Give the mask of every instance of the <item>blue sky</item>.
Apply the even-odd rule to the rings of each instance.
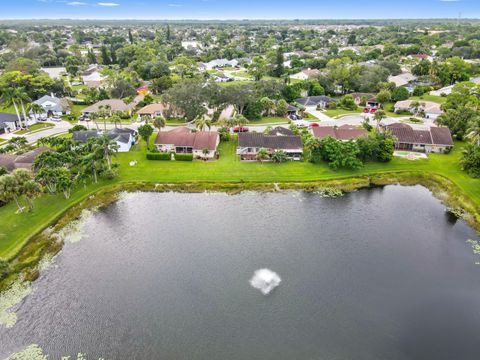
[[[342,0],[186,0],[0,0],[0,19],[50,18],[109,19],[297,19],[341,19],[394,18],[457,18],[460,12],[463,18],[480,18],[480,0]]]

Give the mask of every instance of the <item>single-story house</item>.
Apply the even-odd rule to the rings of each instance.
[[[34,161],[40,154],[47,151],[51,151],[51,149],[46,147],[39,147],[21,155],[7,154],[0,154],[0,167],[4,168],[8,171],[12,171],[19,168],[26,169],[31,169]]]
[[[211,70],[215,68],[234,67],[238,66],[238,61],[234,59],[233,60],[221,59],[215,59],[205,64],[207,70]]]
[[[241,160],[246,160],[248,161],[257,160],[257,156],[260,149],[266,149],[270,155],[277,151],[284,151],[287,155],[288,159],[293,160],[300,160],[303,155],[303,146],[300,136],[288,135],[266,135],[259,133],[238,133],[238,144],[236,153],[240,156]]]
[[[312,128],[313,135],[318,139],[322,139],[327,137],[331,137],[335,139],[343,141],[354,140],[364,136],[367,136],[368,134],[367,130],[350,125],[343,125],[338,127],[334,126],[321,126]]]
[[[136,131],[128,128],[117,128],[107,131],[108,137],[116,142],[118,146],[118,152],[128,152],[135,143],[136,143],[137,133]],[[73,133],[72,138],[75,141],[77,141],[83,144],[87,143],[88,139],[93,138],[99,137],[102,133],[95,130],[85,130],[83,131],[77,131]]]
[[[374,108],[378,108],[379,104],[376,99],[376,95],[372,93],[366,93],[357,92],[349,94],[353,97],[353,99],[357,106],[361,106],[360,105],[364,99],[366,102],[365,106],[367,107]]]
[[[90,83],[93,82],[101,82],[106,78],[99,72],[100,68],[99,65],[95,64],[91,64],[82,74],[81,77],[84,84]]]
[[[215,157],[220,140],[220,137],[218,133],[214,131],[210,132],[201,131],[193,132],[187,127],[181,127],[168,131],[159,131],[155,143],[156,146],[160,152],[170,152],[182,154],[192,154],[196,158],[206,158],[211,159]],[[208,149],[208,154],[203,153],[204,149]]]
[[[404,72],[400,74],[395,76],[389,76],[388,81],[390,82],[394,82],[397,87],[399,87],[404,86],[408,84],[412,81],[416,80],[416,76],[409,72]]]
[[[321,72],[319,70],[315,69],[309,69],[304,69],[298,73],[291,75],[290,76],[291,79],[304,80],[306,80],[314,78],[319,76]]]
[[[420,101],[419,111],[423,111],[425,115],[425,118],[431,119],[435,119],[439,117],[443,112],[441,108],[440,104],[434,102],[428,101]],[[395,112],[402,111],[408,111],[415,114],[415,109],[411,106],[414,101],[410,100],[405,100],[396,102],[394,106]]]
[[[66,74],[67,72],[66,68],[64,67],[45,67],[41,68],[41,70],[47,73],[50,78],[56,80],[61,79],[62,75]]]
[[[164,112],[167,108],[166,106],[160,103],[153,103],[148,105],[147,105],[139,110],[137,111],[138,117],[148,116],[152,118],[159,117],[157,116],[161,116],[163,117]]]
[[[17,129],[19,125],[17,115],[13,114],[0,112],[0,134],[11,132]]]
[[[44,109],[44,113],[39,115],[52,116],[59,116],[66,115],[70,114],[71,110],[69,102],[66,98],[58,98],[53,95],[46,95],[35,101],[34,103],[40,105]]]
[[[445,127],[430,127],[429,129],[421,130],[413,129],[410,125],[403,123],[396,123],[385,126],[385,129],[391,133],[396,138],[395,147],[396,150],[412,151],[428,153],[432,152],[437,153],[444,153],[450,151],[454,145],[450,130]]]
[[[296,99],[295,102],[305,107],[319,107],[324,109],[327,108],[330,103],[335,102],[335,100],[327,96],[308,96],[310,97],[299,98],[301,99]]]
[[[136,105],[135,101],[127,105],[123,100],[119,99],[109,99],[107,100],[102,100],[88,107],[81,110],[81,113],[87,115],[91,113],[96,112],[102,107],[110,107],[110,111],[117,111],[130,112]]]

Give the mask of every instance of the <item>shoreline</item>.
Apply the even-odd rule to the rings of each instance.
[[[0,292],[7,289],[18,280],[32,282],[39,276],[39,265],[45,256],[55,256],[63,247],[63,240],[59,235],[62,230],[71,223],[80,218],[84,210],[103,208],[119,200],[122,192],[165,192],[196,193],[208,191],[236,194],[246,191],[275,192],[286,191],[328,191],[347,193],[363,189],[381,186],[394,185],[411,186],[420,185],[425,187],[431,191],[432,195],[448,208],[453,210],[457,213],[463,214],[462,218],[476,231],[480,233],[480,207],[472,200],[455,184],[449,179],[438,174],[406,171],[402,172],[385,173],[376,175],[352,177],[339,179],[302,182],[229,182],[225,183],[217,182],[165,183],[136,182],[116,183],[103,186],[84,196],[63,211],[39,231],[25,239],[16,255],[9,260],[10,271],[6,278],[0,281]]]

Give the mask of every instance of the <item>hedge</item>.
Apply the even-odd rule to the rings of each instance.
[[[161,160],[166,161],[171,160],[171,154],[169,153],[154,153],[150,152],[146,154],[147,159],[150,160]]]
[[[178,161],[193,161],[193,154],[175,154],[175,160]]]

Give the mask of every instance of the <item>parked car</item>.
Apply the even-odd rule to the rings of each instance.
[[[308,125],[312,128],[321,126],[317,123],[310,123],[310,125]]]
[[[48,120],[56,122],[61,122],[62,120],[61,118],[57,117],[53,117]]]
[[[373,113],[377,112],[377,108],[371,107],[365,107],[363,111],[365,113]]]
[[[236,126],[233,130],[234,133],[242,133],[249,132],[249,129],[247,127],[243,127],[239,126],[237,128]]]
[[[292,123],[296,125],[299,128],[308,128],[310,126],[310,122],[309,122],[305,120],[293,120]]]

